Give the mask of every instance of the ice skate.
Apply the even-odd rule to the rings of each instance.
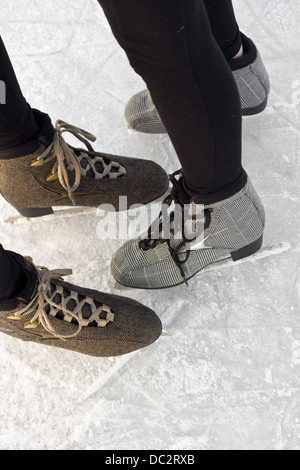
[[[154,312],[148,308],[133,300],[80,287],[67,283],[61,278],[72,273],[68,270],[48,270],[47,268],[35,266],[30,258],[24,258],[16,253],[11,253],[21,268],[22,275],[21,290],[15,293],[13,298],[0,303],[0,332],[24,340],[75,351],[84,354],[97,357],[120,356],[145,347],[157,340],[161,334],[162,330],[161,322]]]
[[[188,237],[182,231],[180,236],[176,235],[176,227],[174,211],[169,213],[170,225],[170,238],[165,238],[162,228],[163,224],[162,212],[159,218],[150,228],[147,235],[138,239],[128,242],[119,249],[112,259],[111,266],[112,273],[116,281],[121,285],[129,287],[147,289],[157,289],[175,286],[186,282],[199,272],[218,263],[231,261],[235,262],[250,256],[259,251],[262,246],[265,221],[265,211],[248,177],[246,185],[235,195],[223,201],[205,206],[197,204],[197,196],[189,203],[191,216],[190,225],[194,223],[195,215],[202,211],[203,215],[203,231],[201,239]],[[174,201],[181,209],[183,219],[184,205],[181,194],[180,178],[176,179],[174,175],[170,178],[173,184],[173,191],[164,202],[172,208]],[[153,236],[158,226],[159,236]],[[186,226],[188,222],[183,222],[182,227]]]
[[[241,58],[228,61],[237,85],[240,95],[242,114],[244,116],[257,114],[263,111],[267,105],[270,88],[270,84],[268,74],[260,55],[254,43],[242,33],[242,38],[244,54]],[[161,120],[158,112],[152,100],[149,90],[146,89],[135,95],[130,99],[125,109],[125,116],[129,129],[140,132],[157,134],[166,133],[166,130]]]
[[[159,165],[151,161],[111,155],[95,152],[90,143],[96,140],[94,136],[83,130],[58,120],[54,129],[47,115],[35,110],[35,115],[41,126],[41,132],[35,139],[21,146],[0,152],[0,190],[3,197],[24,217],[37,217],[52,214],[53,208],[75,206],[87,208],[95,208],[103,204],[109,204],[119,211],[119,196],[127,196],[128,205],[149,203],[163,195],[168,188],[168,176]],[[68,132],[79,139],[86,147],[86,149],[72,147],[63,139],[63,134]]]

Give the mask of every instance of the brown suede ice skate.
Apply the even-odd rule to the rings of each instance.
[[[87,355],[99,357],[120,356],[145,347],[156,341],[160,337],[162,330],[161,321],[152,310],[134,300],[73,285],[65,282],[61,277],[72,273],[68,270],[48,270],[47,268],[35,266],[30,258],[25,258],[15,253],[11,253],[15,260],[20,266],[24,280],[21,292],[14,294],[13,298],[0,302],[0,332],[22,340],[75,351]]]
[[[119,196],[126,196],[128,207],[134,204],[144,204],[154,201],[163,195],[168,190],[168,177],[164,170],[153,161],[118,156],[95,152],[90,143],[96,140],[94,136],[83,130],[61,121],[57,121],[54,129],[48,116],[34,109],[35,117],[41,124],[40,134],[33,140],[21,146],[0,152],[0,190],[3,197],[25,217],[36,217],[53,213],[54,206],[72,206],[97,207],[103,204],[109,204],[114,206],[115,210],[119,210]],[[75,148],[65,142],[62,135],[68,131],[85,145],[87,149]]]

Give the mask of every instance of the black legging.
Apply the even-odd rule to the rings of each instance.
[[[10,60],[1,37],[0,38],[0,80],[4,82],[6,88],[5,92],[6,104],[0,104],[0,151],[4,149],[21,145],[39,133],[39,127],[36,122],[31,108],[23,96]]]
[[[242,43],[240,32],[236,19],[232,3],[232,0],[203,0],[205,5],[213,35],[224,55],[227,60],[232,59],[240,50]]]
[[[239,94],[226,59],[232,58],[240,49],[241,39],[230,0],[98,0],[106,15],[115,36],[126,52],[133,68],[146,82],[182,165],[184,187],[189,195],[200,194],[202,203],[214,202],[229,196],[239,190],[245,184],[245,174],[241,165],[241,112]],[[6,105],[0,105],[0,150],[19,145],[37,134],[38,128],[32,111],[23,96],[4,45],[0,37],[0,79],[6,83]],[[13,285],[19,277],[19,269],[13,258],[0,247],[0,300],[8,297],[14,289]]]
[[[212,33],[206,9],[203,0],[98,0],[103,9],[117,40],[126,53],[132,67],[145,81],[175,149],[183,169],[185,188],[190,195],[197,194],[201,195],[199,202],[212,203],[234,194],[245,184],[245,175],[241,165],[241,108],[238,90],[230,68]],[[220,0],[205,3],[216,30],[228,21],[223,31],[217,35],[227,51],[231,49],[235,56],[241,45],[239,32],[234,16],[231,1]],[[232,38],[228,37],[232,29]]]

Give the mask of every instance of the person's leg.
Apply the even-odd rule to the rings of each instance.
[[[257,114],[263,111],[267,105],[270,86],[268,74],[255,45],[252,40],[240,32],[232,4],[232,0],[203,0],[205,5],[209,20],[212,33],[226,60],[227,60],[237,85],[240,97],[242,115],[252,115]],[[139,132],[158,134],[167,132],[148,89],[140,92],[131,97],[125,108],[125,116],[129,129],[133,129]],[[197,55],[198,42],[191,44],[191,53]],[[200,5],[202,0],[198,0]]]
[[[235,82],[226,60],[212,34],[203,1],[193,0],[129,0],[122,2],[115,0],[99,0],[116,38],[127,54],[132,67],[146,82],[164,124],[172,141],[182,166],[183,170],[185,188],[189,196],[197,193],[203,195],[203,202],[213,202],[236,193],[245,183],[245,176],[241,164],[241,110],[239,96]]]
[[[242,40],[232,3],[232,0],[203,0],[205,5],[213,35],[224,55],[227,60],[229,60],[241,54],[242,44]]]
[[[128,205],[148,203],[162,196],[168,188],[168,178],[166,173],[161,167],[151,160],[132,158],[99,153],[94,150],[90,143],[97,139],[90,133],[62,121],[58,120],[54,128],[48,115],[30,107],[23,96],[5,46],[0,37],[0,84],[5,87],[5,100],[0,100],[0,194],[25,217],[37,217],[53,213],[53,206],[68,206],[72,205],[91,207],[97,207],[103,204],[112,204],[117,210],[119,206],[120,196],[128,196]],[[87,150],[75,149],[68,146],[62,136],[68,131],[86,145]]]
[[[0,80],[4,83],[5,89],[5,103],[0,104],[0,151],[23,144],[31,139],[38,134],[40,127],[35,118],[33,111],[30,106],[26,101],[23,95],[7,52],[1,37],[0,38]]]
[[[234,261],[251,255],[261,248],[264,225],[264,212],[259,199],[241,165],[241,108],[237,87],[227,60],[213,37],[203,0],[129,0],[122,2],[115,0],[99,0],[117,39],[126,52],[133,68],[145,80],[182,165],[182,172],[177,179],[175,173],[170,179],[174,187],[162,205],[172,206],[170,213],[162,209],[161,214],[150,227],[147,235],[130,241],[120,248],[112,258],[111,269],[113,276],[118,283],[131,287],[146,289],[172,287],[189,279],[206,266],[231,257]],[[195,218],[198,213],[205,217],[200,221],[200,239],[190,233],[191,226],[197,226]],[[187,208],[192,219],[185,222],[176,220],[176,215],[185,218]]]

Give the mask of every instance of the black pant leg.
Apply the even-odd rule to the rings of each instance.
[[[232,0],[203,0],[206,8],[212,31],[216,41],[221,49],[227,60],[232,59],[240,50],[242,42],[238,24],[235,15]]]
[[[230,69],[212,34],[203,0],[141,0],[98,0],[104,11],[116,38],[125,51],[133,68],[145,81],[174,146],[182,166],[186,191],[191,195],[197,193],[202,195],[203,202],[209,203],[229,197],[245,184],[245,175],[241,166],[241,111],[239,94]]]
[[[1,37],[0,38],[0,79],[2,87],[0,110],[0,151],[23,144],[38,134],[40,127],[36,121],[32,110],[30,106],[26,101],[21,90],[12,65],[9,57]]]

